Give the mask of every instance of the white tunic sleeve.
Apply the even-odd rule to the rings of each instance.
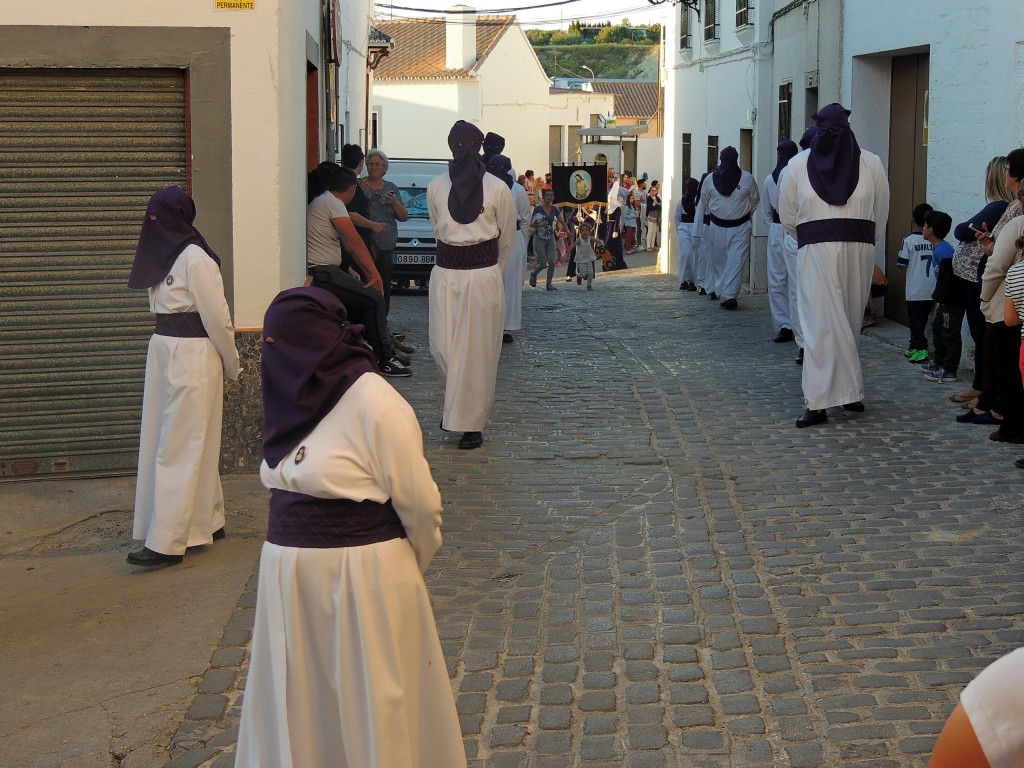
[[[232,381],[237,380],[239,373],[239,357],[234,341],[234,330],[225,297],[222,277],[217,264],[196,246],[197,254],[189,255],[186,267],[188,286],[207,333],[222,361],[225,377]],[[188,249],[179,258],[186,257]]]
[[[1018,768],[1024,764],[1024,720],[1020,717],[1024,709],[1024,648],[1020,648],[998,659],[981,672],[962,692],[960,701],[989,763],[992,768]]]
[[[871,169],[874,186],[874,210],[872,219],[875,223],[875,245],[884,238],[889,210],[889,200],[890,194],[889,185],[880,158],[872,153],[862,152],[862,157],[865,161],[865,165]]]
[[[516,206],[510,190],[506,185],[491,174],[485,174],[497,183],[490,195],[487,195],[487,186],[485,182],[485,196],[493,199],[495,208],[495,218],[499,232],[499,257],[498,264],[502,269],[510,256],[518,231]]]
[[[774,223],[772,210],[777,201],[772,199],[777,196],[778,187],[770,173],[764,180],[763,186],[764,194],[761,200],[761,208],[765,223],[770,227]],[[773,188],[776,194],[772,194]]]
[[[513,195],[516,207],[520,231],[526,231],[529,227],[532,210],[528,195],[521,185],[514,184],[513,188]]]
[[[779,214],[781,222],[789,234],[795,238],[798,212],[799,208],[799,183],[800,177],[806,178],[806,169],[807,151],[792,159],[780,176]]]

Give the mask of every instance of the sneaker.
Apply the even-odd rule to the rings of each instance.
[[[943,383],[951,383],[957,381],[956,373],[948,371],[940,367],[932,372],[925,374],[925,379],[929,381]]]
[[[552,291],[557,291],[557,287],[556,287],[552,285],[547,285],[545,290]]]
[[[929,360],[929,358],[927,350],[916,350],[908,359],[910,363],[918,364],[923,363]]]
[[[537,284],[536,274],[531,273],[529,279],[529,284],[532,288],[536,288]]]
[[[922,366],[921,370],[926,374],[936,371],[940,369],[940,367],[934,359],[927,364]]]
[[[918,350],[916,350],[912,348],[907,348],[903,353],[906,359],[912,358],[913,354]]]
[[[582,284],[582,276],[577,276],[576,281],[578,286]]]
[[[381,374],[387,377],[408,377],[412,376],[412,369],[401,362],[396,356],[381,366]]]

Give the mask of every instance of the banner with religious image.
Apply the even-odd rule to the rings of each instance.
[[[552,170],[552,187],[555,205],[580,205],[588,203],[607,204],[607,163],[589,165],[577,164],[553,165]]]

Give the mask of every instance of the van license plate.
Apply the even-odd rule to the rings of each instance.
[[[433,254],[399,254],[394,254],[394,264],[425,265],[432,265],[436,262]]]

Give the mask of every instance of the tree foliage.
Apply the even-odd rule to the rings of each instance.
[[[631,25],[628,19],[623,19],[623,23],[614,25],[609,22],[591,22],[576,20],[570,22],[567,30],[552,30],[530,29],[524,31],[534,48],[551,45],[576,45],[609,44],[638,45],[645,46],[656,45],[660,42],[661,24],[652,24],[635,27]]]

